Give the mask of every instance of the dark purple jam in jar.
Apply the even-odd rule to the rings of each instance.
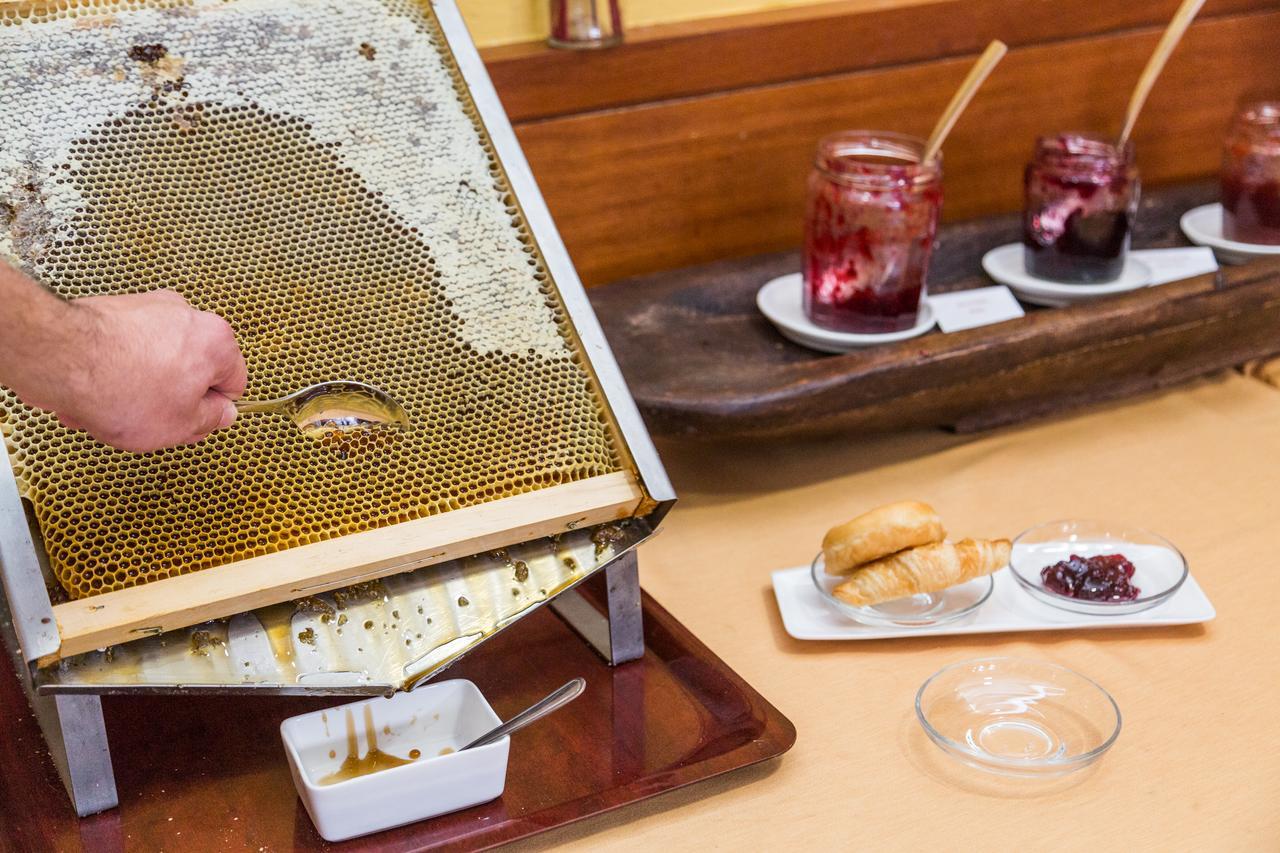
[[[922,165],[923,140],[897,134],[856,131],[833,135],[820,141],[808,186],[803,265],[805,313],[817,326],[841,332],[884,333],[910,329],[916,322],[942,202],[940,158]]]
[[[1140,195],[1140,183],[1131,143],[1121,151],[1111,142],[1081,133],[1039,138],[1032,162],[1025,169],[1024,237],[1026,272],[1036,277],[1056,282],[1077,283],[1102,283],[1117,280],[1123,271]]]
[[[1226,239],[1253,244],[1280,245],[1280,101],[1251,103],[1238,112],[1226,142],[1222,178],[1223,235]]]

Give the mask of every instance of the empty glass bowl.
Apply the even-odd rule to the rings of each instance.
[[[1120,711],[1111,696],[1095,682],[1063,666],[1019,658],[995,657],[970,660],[945,667],[927,680],[918,691],[915,704],[918,721],[932,740],[952,757],[971,767],[1000,775],[1033,778],[1047,778],[1065,775],[1092,764],[1114,744],[1121,727]]]
[[[860,607],[849,604],[834,596],[833,590],[843,578],[826,574],[823,556],[820,552],[811,565],[811,574],[816,588],[824,600],[849,617],[863,624],[881,627],[928,627],[954,622],[975,612],[992,594],[994,582],[990,574],[937,592],[923,593],[874,605]]]
[[[1187,562],[1175,546],[1160,536],[1135,528],[1109,522],[1070,519],[1037,526],[1022,533],[1013,542],[1010,568],[1019,585],[1037,599],[1056,608],[1092,615],[1125,615],[1153,608],[1170,599],[1183,584],[1188,574]],[[1130,583],[1139,589],[1138,598],[1127,601],[1100,601],[1079,599],[1059,594],[1045,587],[1041,577],[1042,570],[1075,555],[1085,557],[1120,554],[1132,562],[1135,571]]]

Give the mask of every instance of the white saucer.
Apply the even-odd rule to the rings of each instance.
[[[932,329],[936,322],[934,313],[927,299],[922,299],[915,325],[905,330],[886,333],[845,333],[832,331],[813,324],[806,315],[803,306],[803,276],[799,272],[776,278],[765,284],[758,292],[756,301],[759,309],[784,337],[802,346],[824,352],[837,353],[910,339],[922,335]]]
[[[1260,257],[1280,255],[1280,245],[1271,245],[1244,243],[1225,239],[1222,235],[1223,215],[1222,206],[1219,202],[1194,208],[1183,215],[1180,221],[1181,229],[1191,242],[1212,248],[1220,262],[1230,264],[1241,264]]]
[[[1126,260],[1122,274],[1116,281],[1100,284],[1075,284],[1050,281],[1032,276],[1026,270],[1023,243],[1011,243],[990,250],[983,257],[982,266],[992,279],[1008,286],[1025,302],[1052,307],[1059,307],[1096,298],[1128,292],[1148,286],[1153,280],[1152,270],[1148,265],[1131,254]]]

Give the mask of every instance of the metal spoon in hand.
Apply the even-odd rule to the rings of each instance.
[[[509,720],[477,738],[461,748],[460,751],[489,744],[517,731],[557,710],[579,696],[585,688],[586,684],[585,680],[579,677],[574,679],[525,710],[515,715]]]
[[[380,389],[363,383],[351,381],[331,381],[317,384],[277,399],[259,401],[245,400],[235,401],[237,413],[269,413],[286,415],[307,437],[320,438],[327,433],[378,428],[408,429],[409,425],[408,413],[400,403]]]

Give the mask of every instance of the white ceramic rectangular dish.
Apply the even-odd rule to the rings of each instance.
[[[510,738],[461,752],[455,751],[502,722],[472,682],[459,679],[434,684],[389,698],[380,697],[285,719],[280,729],[297,791],[318,831],[327,841],[339,841],[407,824],[493,800],[504,791]],[[345,770],[368,770],[375,764],[394,764],[398,760],[407,762],[357,776]]]
[[[875,627],[858,623],[836,610],[821,598],[814,586],[808,566],[774,571],[771,578],[786,632],[799,640],[866,640],[924,636],[1100,628],[1135,627],[1191,624],[1209,621],[1215,617],[1215,610],[1193,576],[1188,576],[1181,589],[1167,602],[1150,610],[1123,616],[1090,616],[1073,613],[1040,603],[1019,587],[1007,568],[994,574],[994,590],[989,600],[972,615],[961,621],[932,627],[916,628]]]

